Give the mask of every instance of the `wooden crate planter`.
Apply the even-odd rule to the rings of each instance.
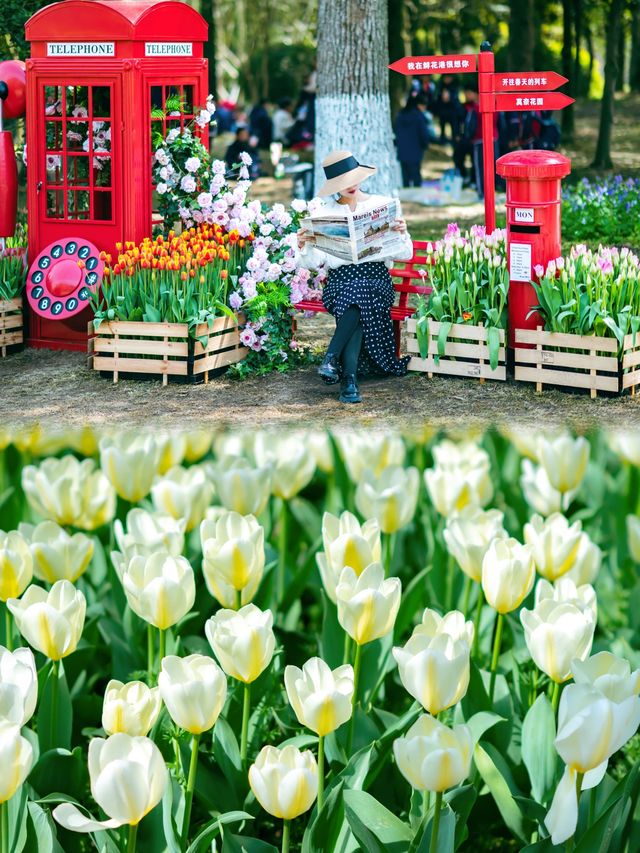
[[[0,357],[6,357],[8,348],[23,344],[23,321],[22,298],[18,297],[11,300],[5,301],[0,301]]]
[[[435,321],[429,320],[429,337],[428,358],[421,358],[416,332],[417,320],[411,317],[407,322],[407,350],[412,356],[408,365],[408,370],[424,372],[431,378],[435,374],[474,378],[478,378],[482,383],[486,379],[490,379],[502,381],[506,380],[506,369],[505,332],[500,330],[499,364],[495,370],[491,370],[487,340],[487,328],[483,326],[456,324],[452,325],[446,342],[444,355],[436,361],[438,353],[438,336],[441,324]]]
[[[196,328],[196,337],[210,336],[206,347],[189,335],[188,325],[179,323],[155,323],[119,321],[103,322],[95,332],[91,323],[89,326],[89,358],[94,370],[112,373],[116,384],[121,373],[162,376],[163,385],[167,385],[170,376],[181,377],[183,381],[197,381],[200,377],[207,384],[210,372],[240,361],[244,358],[248,350],[240,344],[237,319],[224,316],[216,319],[211,330],[205,323]]]
[[[589,390],[591,397],[595,398],[599,392],[619,393],[628,388],[635,394],[635,388],[640,382],[640,333],[636,337],[635,345],[631,334],[624,338],[622,357],[618,356],[619,342],[614,338],[548,332],[539,327],[535,330],[515,330],[516,344],[528,344],[530,348],[515,347],[515,380],[535,383],[537,392],[541,392],[544,385],[575,388]]]

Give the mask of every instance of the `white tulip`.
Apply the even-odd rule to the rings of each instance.
[[[494,539],[508,537],[503,525],[504,518],[503,513],[497,510],[490,510],[486,511],[474,506],[469,506],[460,512],[448,517],[443,535],[448,552],[452,555],[464,573],[474,581],[481,582],[482,572],[482,563],[489,546]]]
[[[628,661],[609,652],[604,651],[583,660],[574,659],[572,663],[572,673],[576,684],[589,684],[602,693],[611,701],[619,704],[624,701],[630,696],[640,696],[640,668],[631,672],[631,666]]]
[[[20,726],[7,720],[0,720],[0,766],[3,770],[0,774],[0,805],[9,801],[25,781],[31,770],[33,763],[33,749],[30,743],[20,732]]]
[[[215,520],[205,519],[201,524],[200,529],[203,557],[202,567],[207,587],[212,595],[224,605],[230,598],[235,605],[234,592],[241,593],[242,603],[248,603],[255,595],[263,575],[265,562],[264,531],[254,516],[243,516],[234,512],[221,511]]]
[[[32,580],[33,574],[33,559],[27,542],[21,532],[11,531],[7,533],[0,529],[0,601],[6,601],[10,598],[17,598],[22,594]]]
[[[290,664],[285,668],[284,679],[287,696],[300,724],[322,737],[334,731],[351,718],[354,687],[354,671],[352,665],[343,665],[332,671],[322,659],[315,657],[306,662],[301,669]]]
[[[156,723],[161,709],[161,698],[159,688],[150,688],[142,682],[136,680],[125,684],[112,678],[107,685],[103,701],[102,726],[107,734],[124,733],[134,736],[145,736]]]
[[[551,486],[563,494],[576,490],[580,485],[585,475],[590,455],[590,446],[588,441],[583,437],[574,438],[567,434],[551,437],[539,436],[537,454],[540,463],[546,471]]]
[[[176,519],[184,519],[186,523],[186,531],[192,530],[203,520],[206,510],[210,504],[213,496],[213,486],[206,477],[205,470],[200,466],[193,466],[189,468],[174,467],[161,477],[156,479],[151,489],[151,493],[154,506],[159,512],[165,513]]]
[[[23,647],[11,652],[4,647],[0,645],[0,720],[5,720],[21,727],[27,724],[35,712],[38,690],[37,671],[33,653],[30,648]]]
[[[370,563],[381,561],[381,543],[380,528],[376,519],[370,519],[361,525],[351,512],[343,512],[339,518],[325,511],[322,522],[322,531],[324,551],[316,555],[317,564],[326,593],[332,601],[336,603],[336,587],[342,570],[349,565],[359,576]]]
[[[420,479],[418,470],[413,467],[390,466],[377,475],[372,470],[365,470],[356,490],[355,499],[357,510],[366,518],[376,518],[383,533],[395,533],[410,523],[416,511]]]
[[[86,610],[86,600],[83,593],[66,580],[56,581],[48,592],[40,587],[31,585],[20,599],[8,599],[7,606],[13,615],[20,632],[30,645],[52,660],[57,661],[67,656],[75,651],[83,630]]]
[[[583,532],[581,535],[578,550],[572,567],[563,577],[572,580],[578,586],[586,584],[592,584],[599,573],[602,561],[602,551],[596,544],[592,542],[587,533]]]
[[[223,670],[230,676],[246,684],[255,681],[271,662],[275,648],[275,636],[272,629],[273,615],[270,610],[262,611],[253,604],[248,604],[237,611],[222,609],[205,623],[205,634]]]
[[[342,627],[359,646],[384,636],[393,630],[400,604],[401,594],[401,582],[397,577],[385,579],[384,567],[379,563],[372,563],[358,576],[352,568],[346,567],[343,571],[336,589],[338,619]]]
[[[271,433],[261,432],[255,436],[253,451],[257,465],[262,468],[272,467],[272,494],[284,500],[289,500],[305,488],[311,480],[315,472],[316,467],[315,458],[298,435],[279,435]]]
[[[140,508],[134,508],[127,513],[126,520],[126,530],[120,520],[116,519],[113,526],[114,535],[122,558],[126,561],[137,555],[148,556],[159,550],[163,550],[176,557],[181,555],[184,547],[185,519],[176,519],[170,515],[149,512]]]
[[[482,586],[487,602],[499,613],[504,614],[517,609],[532,589],[535,578],[535,564],[531,546],[523,545],[512,538],[493,540],[484,557],[482,571]]]
[[[618,432],[609,434],[609,443],[613,451],[625,462],[636,467],[640,467],[640,437],[634,432]]]
[[[537,570],[543,577],[550,581],[555,581],[574,567],[581,541],[582,529],[581,521],[577,521],[570,525],[567,519],[559,513],[555,513],[545,520],[540,515],[534,515],[530,522],[524,525],[524,542],[532,547]]]
[[[212,658],[202,655],[194,654],[184,658],[169,656],[163,658],[158,683],[162,698],[174,723],[191,734],[200,734],[212,728],[220,715],[226,699],[227,691],[226,677],[216,662]]]
[[[120,578],[130,607],[140,618],[163,631],[175,624],[191,610],[195,599],[195,581],[192,567],[184,557],[174,557],[165,552],[159,551],[149,556],[134,556],[124,567]]]
[[[520,483],[524,498],[531,509],[535,512],[544,517],[560,512],[567,506],[569,502],[567,498],[571,493],[563,497],[562,493],[552,487],[544,467],[534,464],[528,459],[523,459],[522,464],[522,472]]]
[[[426,714],[420,717],[410,728],[405,736],[396,739],[393,744],[394,756],[399,769],[414,789],[425,791],[442,792],[459,784],[469,776],[474,745],[471,730],[465,725],[458,725],[450,729],[430,715]]]
[[[377,476],[387,467],[397,465],[403,465],[406,453],[404,444],[401,438],[393,433],[360,431],[354,432],[337,433],[335,437],[348,473],[353,483],[359,483],[365,470],[372,470]]]
[[[290,744],[281,749],[271,746],[264,746],[249,771],[249,782],[254,795],[264,810],[275,817],[290,820],[309,810],[316,798],[318,790],[318,768],[314,755],[308,750],[303,752]]]
[[[263,468],[256,467],[246,459],[230,456],[212,467],[211,474],[219,500],[226,509],[237,512],[243,515],[260,515],[265,509],[271,494],[272,476],[272,468],[268,466]]]
[[[51,584],[64,579],[74,582],[86,571],[93,556],[94,550],[93,540],[81,533],[70,535],[61,527],[53,521],[44,521],[36,526],[21,524],[19,529],[29,543],[35,576]]]
[[[103,437],[100,442],[100,461],[102,470],[120,497],[131,503],[137,503],[149,494],[154,477],[158,471],[160,459],[161,446],[156,436],[146,433],[137,433],[122,432],[109,436]]]

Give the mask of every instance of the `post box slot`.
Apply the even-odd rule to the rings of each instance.
[[[540,225],[532,225],[510,224],[509,228],[512,233],[540,234]]]

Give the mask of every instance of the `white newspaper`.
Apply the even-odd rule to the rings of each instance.
[[[397,255],[406,247],[401,233],[391,229],[394,221],[402,217],[401,207],[398,199],[392,199],[384,204],[374,203],[355,213],[345,204],[342,209],[319,210],[301,221],[301,226],[308,234],[312,245],[328,254],[351,263],[379,260]]]

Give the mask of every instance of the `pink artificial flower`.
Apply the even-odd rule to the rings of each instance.
[[[537,277],[540,278],[544,276],[544,266],[540,264],[538,264],[534,266],[534,272]]]
[[[242,297],[239,292],[233,292],[229,298],[229,303],[230,307],[234,310],[238,310],[242,306],[243,302]]]
[[[251,347],[253,346],[257,339],[255,332],[250,328],[245,328],[239,335],[240,340],[243,345]]]

